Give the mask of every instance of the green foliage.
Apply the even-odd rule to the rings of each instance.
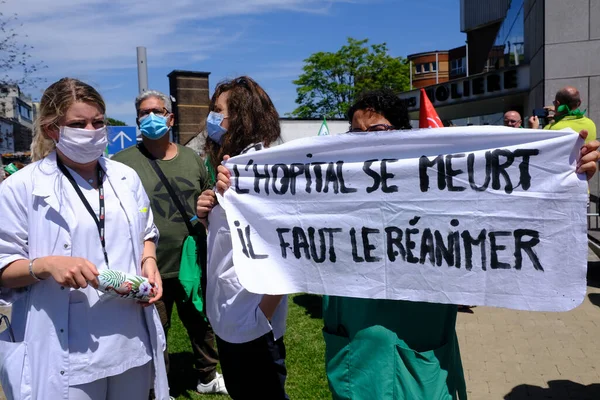
[[[290,115],[294,117],[305,118],[344,118],[348,109],[355,99],[357,95],[364,91],[383,88],[389,88],[398,93],[409,89],[409,66],[407,60],[401,57],[393,57],[389,55],[386,43],[368,45],[368,39],[358,40],[348,37],[348,43],[340,48],[337,52],[316,52],[304,61],[303,73],[293,82],[297,87],[297,97],[296,102],[298,106]]]
[[[106,122],[108,126],[128,126],[126,123],[120,120],[115,119],[111,118],[106,118]]]

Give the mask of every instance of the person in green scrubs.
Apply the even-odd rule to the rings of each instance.
[[[402,301],[323,296],[324,335],[326,346],[326,368],[330,389],[334,399],[377,399],[436,400],[467,399],[466,388],[456,331],[457,305],[451,305]],[[364,93],[349,110],[348,117],[351,124],[351,132],[369,132],[385,130],[412,129],[405,104],[392,92],[385,89]]]
[[[456,331],[457,305],[330,296],[323,296],[324,335],[326,346],[326,371],[333,398],[358,400],[375,399],[416,400],[467,400],[466,386]],[[408,113],[404,104],[393,92],[386,90],[370,91],[361,96],[348,112],[352,132],[411,129]],[[600,155],[597,150],[600,144],[596,139],[595,127],[581,125],[581,138],[590,138],[582,148],[576,173],[585,173],[589,181],[595,173]]]

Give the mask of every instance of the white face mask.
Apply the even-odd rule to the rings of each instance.
[[[61,126],[59,140],[56,144],[56,148],[66,157],[75,163],[84,164],[94,161],[101,157],[108,143],[106,126],[95,130],[90,130]]]

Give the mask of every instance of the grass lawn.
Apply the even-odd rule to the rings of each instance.
[[[288,377],[286,383],[286,390],[291,400],[300,399],[330,399],[324,365],[324,354],[325,348],[321,330],[322,326],[321,297],[307,294],[298,294],[289,297],[289,309],[285,339],[287,354],[287,361]],[[229,396],[201,395],[195,391],[196,382],[192,368],[193,360],[190,343],[185,330],[174,309],[173,315],[172,326],[169,332],[169,347],[171,355],[171,370],[169,379],[171,387],[171,395],[179,400],[188,399],[227,399]]]

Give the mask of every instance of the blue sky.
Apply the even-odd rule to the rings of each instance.
[[[48,67],[43,72],[47,85],[64,76],[71,76],[84,80],[98,88],[108,104],[107,115],[133,124],[135,120],[133,101],[138,92],[136,46],[146,46],[150,87],[168,93],[167,74],[175,69],[210,72],[211,95],[217,81],[245,74],[252,76],[267,90],[281,115],[295,109],[295,87],[292,82],[300,74],[304,59],[318,51],[336,51],[351,37],[358,39],[368,38],[371,43],[387,42],[391,55],[400,56],[423,51],[448,49],[464,44],[465,34],[460,32],[459,0],[400,1],[393,0],[123,0],[119,2],[107,0],[9,0],[1,6],[4,14],[17,13],[23,25],[18,32],[28,34],[20,40],[34,46],[32,54],[36,60],[43,60]],[[30,92],[34,98],[39,98],[42,88]]]

